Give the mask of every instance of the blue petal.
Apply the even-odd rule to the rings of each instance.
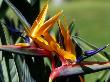
[[[30,43],[30,40],[28,36],[22,37],[24,36],[20,36],[25,40],[26,43]]]
[[[85,59],[94,55],[106,48],[108,45],[109,47],[109,44],[105,46],[97,49],[95,50],[89,50],[84,52],[84,55],[82,55],[79,57],[78,57],[76,62],[78,63]]]
[[[97,49],[95,50],[89,50],[84,52],[85,55],[87,56],[91,56],[98,53],[99,52],[103,50],[108,46],[109,46],[109,44],[105,46]]]
[[[84,56],[82,55],[79,57],[78,57],[76,62],[78,63],[82,61],[84,58]]]
[[[16,29],[16,28],[13,21],[10,21],[6,16],[5,21],[6,25],[8,29],[12,35],[16,35],[23,38],[27,44],[28,42],[29,44],[30,40],[28,36],[26,36],[25,37],[21,34],[23,33]],[[18,20],[18,28],[22,30],[22,25]]]
[[[7,18],[5,18],[5,22],[8,29],[12,35],[14,34],[18,36],[22,36],[20,35],[23,33],[18,30],[16,28],[14,24],[13,20],[11,21]]]

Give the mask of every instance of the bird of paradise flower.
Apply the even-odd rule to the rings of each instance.
[[[57,77],[61,76],[74,75],[80,75],[81,74],[95,72],[97,70],[101,70],[106,68],[110,68],[110,62],[82,62],[84,59],[94,55],[95,54],[101,51],[107,47],[108,45],[101,48],[95,49],[97,50],[93,50],[85,51],[84,54],[86,55],[81,55],[78,57],[77,58],[76,50],[75,48],[77,43],[73,43],[72,38],[70,35],[70,32],[68,27],[66,24],[66,30],[62,23],[59,19],[59,17],[62,13],[62,11],[59,12],[48,20],[46,22],[45,20],[48,8],[48,4],[46,4],[43,8],[34,22],[31,28],[29,27],[25,27],[25,32],[27,36],[31,39],[30,42],[31,43],[17,43],[14,45],[4,45],[0,46],[0,50],[3,50],[11,52],[23,54],[27,54],[25,51],[29,52],[29,54],[32,54],[40,56],[45,56],[50,58],[50,60],[52,60],[52,71],[49,78],[49,82],[50,82]],[[53,26],[57,21],[60,31],[60,37],[63,37],[64,40],[60,42],[57,42],[57,38],[56,38],[49,33],[49,31]],[[53,55],[51,54],[54,53],[58,56],[62,63],[63,64],[59,67],[55,67],[55,63],[54,59],[52,59],[51,59]],[[87,70],[83,70],[83,68],[88,68],[86,67],[90,67],[92,70],[91,72]],[[79,76],[81,81],[82,82],[84,82],[84,80]],[[12,48],[13,50],[9,51],[11,50],[8,48]],[[91,68],[95,67],[95,69],[93,69]],[[59,45],[62,44],[63,44],[63,46]],[[104,65],[106,66],[103,66]]]

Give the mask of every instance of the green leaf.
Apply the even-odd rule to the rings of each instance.
[[[9,67],[11,79],[11,82],[19,82],[19,79],[17,70],[14,59],[9,59]]]
[[[3,0],[0,0],[0,7],[1,7]]]
[[[51,62],[50,62],[49,58],[45,57],[44,60],[45,67],[46,66],[50,66],[48,67],[52,70]]]
[[[7,73],[9,78],[9,82],[11,81],[12,82],[19,82],[19,78],[18,74],[15,63],[14,59],[10,59],[10,56],[14,57],[13,56],[11,53],[7,53],[5,52],[1,55],[3,55],[6,63]],[[3,31],[3,32],[5,39],[6,44],[8,44],[8,45],[13,43],[12,39],[7,28],[4,24],[4,23],[1,22],[2,27]]]
[[[35,82],[35,80],[31,77],[30,72],[26,63],[25,62],[24,57],[22,61],[21,58],[18,54],[15,54],[15,60],[18,71],[19,79],[20,77],[20,82]]]
[[[72,36],[74,35],[74,30],[75,26],[74,21],[72,21],[69,27],[71,37]]]
[[[105,79],[106,77],[105,82],[109,82],[110,80],[110,69],[105,77]]]
[[[5,58],[3,56],[3,60],[1,62],[2,71],[3,75],[4,82],[9,82],[8,70],[6,64]]]
[[[110,71],[109,70],[109,69],[105,71],[102,71],[100,74],[96,75],[97,79],[96,77],[96,82],[110,82],[106,80],[110,79],[109,78]],[[94,76],[94,75],[93,74],[93,76]],[[97,76],[98,76],[98,77],[97,78]]]
[[[20,11],[8,0],[4,0],[7,4],[15,13],[17,15],[21,22],[24,26],[26,28],[31,27],[31,26],[27,21]]]
[[[11,44],[11,39],[7,28],[1,21],[2,28],[0,29],[3,29],[4,35],[6,42],[6,44]]]
[[[97,75],[99,75],[96,80],[98,82],[104,82],[107,77],[108,73],[109,73],[109,69],[107,70],[106,70],[102,72],[99,74]]]
[[[1,55],[5,56],[3,58],[3,64],[1,64],[3,75],[3,80],[6,80],[2,82],[36,82],[31,78],[30,73],[26,64],[27,63],[23,63],[22,60],[18,59],[18,55],[17,58],[15,55],[17,54],[10,54],[12,53],[8,54],[5,52]],[[3,24],[5,23],[0,23],[2,24],[1,29],[2,32],[0,33],[5,37],[1,37],[4,38],[1,43],[4,41],[5,42],[7,42],[3,44],[8,44],[8,45],[13,43],[13,41],[9,33],[7,27]],[[23,68],[21,69],[19,71],[19,68]],[[11,57],[12,58],[9,57],[10,55]],[[19,73],[23,72],[22,73],[22,74]],[[19,63],[22,62],[21,64]],[[20,56],[19,57],[20,59]],[[16,58],[13,58],[14,57]]]
[[[30,72],[26,63],[25,64],[25,59],[24,57],[22,62],[21,57],[19,54],[13,54],[11,59],[9,58],[10,59],[6,59],[6,61],[8,64],[9,65],[6,64],[7,71],[5,72],[7,72],[7,76],[9,76],[10,77],[11,75],[11,80],[9,77],[9,80],[5,82],[19,82],[17,81],[22,82],[35,82],[35,80],[31,77]],[[4,0],[9,7],[13,10],[20,20],[22,24],[23,24],[25,29],[27,29],[31,26],[30,25],[18,9],[12,4],[11,4],[9,0]],[[8,44],[7,43],[9,44],[13,42],[11,41],[10,38],[11,37],[9,34],[7,39],[6,36],[7,38],[7,34],[4,33],[4,30],[2,34],[5,35],[4,40],[5,38],[4,42],[6,39],[6,43],[4,44]],[[3,56],[5,55],[5,57],[8,57],[9,55],[4,53]],[[17,41],[18,43],[20,41],[20,37]],[[22,50],[21,49],[21,53],[24,54],[26,53],[22,53]],[[24,51],[27,52],[31,52],[29,51]],[[12,49],[8,49],[8,51],[10,50]],[[30,54],[34,54],[36,53],[32,53]],[[7,31],[8,33],[8,30]],[[10,62],[7,62],[8,61]]]

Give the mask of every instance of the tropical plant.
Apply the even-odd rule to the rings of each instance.
[[[33,16],[34,14],[27,16],[26,16],[28,12],[25,11],[25,14],[22,10],[18,9],[13,5],[17,5],[12,0],[12,4],[9,0],[5,0],[2,2],[6,4],[4,5],[8,5],[9,8],[12,9],[18,19],[15,21],[11,20],[6,16],[2,17],[0,20],[0,38],[1,42],[0,51],[1,49],[0,58],[0,82],[53,82],[51,81],[57,82],[85,82],[85,80],[84,75],[87,74],[99,71],[104,70],[105,70],[102,75],[102,72],[101,74],[97,81],[102,82],[104,81],[109,82],[109,71],[104,69],[108,69],[110,68],[109,55],[107,52],[103,51],[108,45],[106,45],[100,48],[97,48],[81,38],[80,38],[79,34],[74,31],[74,27],[75,25],[73,20],[69,27],[66,22],[66,18],[64,16],[64,23],[61,22],[60,17],[63,12],[64,11],[61,11],[56,14],[52,17],[47,20],[46,21],[46,16],[48,8],[47,2],[35,20],[33,24],[32,23],[33,20],[35,16]],[[53,28],[55,23],[59,24],[58,25],[57,32],[54,32]],[[93,56],[94,57],[94,61],[92,61],[88,60]],[[30,6],[31,6],[30,10],[34,8],[31,4]],[[32,21],[31,19],[30,17],[32,17]]]

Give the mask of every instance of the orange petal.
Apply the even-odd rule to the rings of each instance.
[[[50,34],[54,41],[56,42],[56,35],[53,33]]]
[[[65,39],[66,37],[66,32],[64,27],[60,20],[58,20],[58,24],[60,28],[62,34]]]
[[[73,53],[76,57],[75,45],[76,47],[75,43],[73,43],[71,38],[70,35],[69,29],[67,29],[66,40],[67,40],[66,43],[66,49],[67,51]]]
[[[57,48],[57,53],[61,56],[66,59],[69,59],[73,61],[76,61],[76,56],[73,54],[64,50],[65,49]]]
[[[72,41],[70,35],[69,30],[66,22],[66,28],[67,26],[66,30],[67,28],[66,32],[65,29],[60,20],[59,19],[58,23],[61,30],[61,32],[64,38],[64,42],[66,49],[66,51],[70,52],[74,54],[76,56],[75,50],[75,46]]]
[[[72,53],[76,56],[75,46],[76,46],[74,42],[73,44],[71,37],[70,38],[70,33],[69,28],[67,24],[66,18],[64,16],[64,20],[66,28],[66,45],[65,43],[66,47],[66,50]]]
[[[66,42],[67,44],[66,40],[67,42],[66,37],[66,35],[67,37],[66,32],[64,27],[60,20],[58,22],[59,27],[61,31],[62,36],[63,35],[65,47],[66,46]]]
[[[47,50],[51,51],[51,50],[50,46],[49,46],[47,41],[43,38],[42,37],[38,37],[36,38],[32,38],[35,43],[39,45],[39,47],[40,47]]]
[[[65,40],[66,51],[70,52],[74,54],[74,56],[76,56],[75,45],[75,43],[73,43],[71,38],[70,35],[69,29],[67,27],[66,35],[66,39],[65,37],[66,42]]]
[[[50,43],[50,44],[52,51],[54,51],[60,55],[62,57],[66,59],[71,59],[69,60],[75,61],[76,60],[76,56],[73,54],[64,50],[65,49],[60,48],[60,47],[57,43],[53,42]]]
[[[65,15],[64,17],[63,15],[64,20],[64,24],[66,28],[66,37],[63,39],[67,41],[65,41],[66,50],[69,52],[73,51],[72,50],[71,47],[72,49],[71,45],[71,42],[70,35],[67,22],[66,19]]]
[[[68,28],[67,30],[66,34],[67,32],[66,37],[66,45],[65,43],[66,49],[67,51],[71,52],[72,48],[71,50],[71,41],[69,33],[69,32]]]
[[[64,43],[66,48],[66,52],[67,51],[71,52],[71,45],[70,40],[71,42],[69,32],[67,24],[65,25],[66,27],[66,32],[64,27],[60,20],[59,19],[58,24],[59,22],[59,26],[61,30],[61,32],[64,38]],[[65,21],[66,23],[66,18]]]
[[[57,52],[57,48],[61,48],[60,47],[56,42],[51,41],[50,44],[50,48],[51,46],[52,51]]]
[[[55,23],[60,15],[61,15],[62,11],[58,13],[54,16],[48,20],[43,24],[39,30],[35,35],[34,37],[38,37],[38,36],[42,35],[51,28],[52,28],[52,27]]]
[[[15,46],[27,47],[31,45],[28,43],[16,43]]]
[[[40,28],[43,24],[44,23],[47,12],[48,8],[48,4],[46,4],[40,13],[37,18],[34,22],[32,26],[32,30],[31,28],[32,32],[31,30],[31,36],[35,36],[35,35],[39,30]]]
[[[45,32],[44,34],[44,38],[48,41],[49,44],[51,41],[55,42],[55,41],[52,37],[48,32]]]
[[[48,45],[48,43],[45,39],[41,37],[37,37],[37,41],[38,40],[46,45]],[[40,45],[40,44],[39,43],[39,45]]]

